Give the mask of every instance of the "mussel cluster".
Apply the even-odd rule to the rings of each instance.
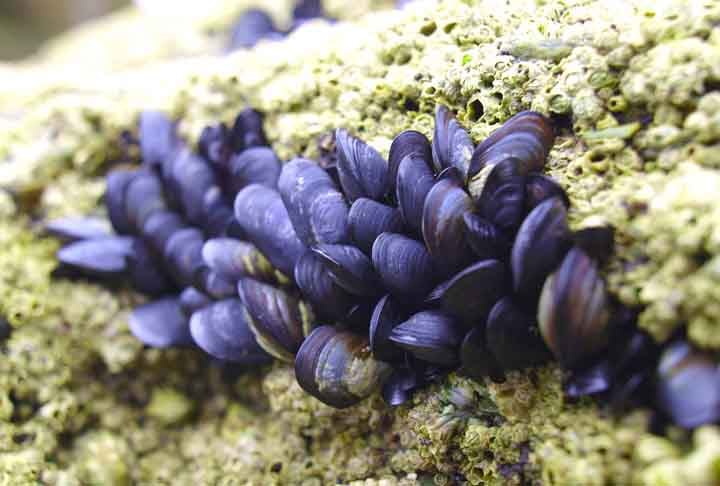
[[[566,392],[571,396],[605,394],[622,404],[640,395],[680,425],[691,427],[717,418],[720,408],[718,370],[713,360],[682,343],[671,346],[661,358],[658,347],[635,327],[633,315],[610,299],[599,268],[613,250],[613,230],[602,226],[572,232],[567,225],[568,197],[556,182],[541,173],[555,137],[550,119],[531,111],[518,113],[476,147],[447,107],[437,107],[433,142],[417,131],[404,131],[393,140],[388,159],[343,128],[334,133],[334,154],[320,163],[300,157],[283,164],[267,144],[258,111],[242,110],[231,129],[221,123],[203,129],[196,154],[177,136],[174,123],[159,112],[145,112],[140,119],[141,166],[111,171],[104,203],[116,235],[104,233],[88,220],[55,221],[48,229],[69,243],[57,253],[64,274],[129,281],[140,291],[158,298],[132,311],[130,329],[145,344],[156,347],[196,345],[216,359],[253,366],[274,359],[294,363],[297,381],[304,390],[325,403],[340,408],[353,405],[381,386],[384,399],[393,406],[403,403],[419,388],[455,370],[474,379],[503,380],[506,372],[538,365],[554,358],[571,373]],[[713,384],[705,394],[689,397],[685,390],[695,380]]]

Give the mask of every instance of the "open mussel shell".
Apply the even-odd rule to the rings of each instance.
[[[656,402],[661,411],[666,415],[671,418],[674,423],[684,428],[694,428],[705,424],[717,422],[720,418],[720,372],[714,359],[708,354],[695,350],[686,341],[676,341],[666,348],[661,356],[657,371],[656,384]]]
[[[406,156],[411,155],[428,162],[432,161],[432,152],[430,143],[425,135],[419,132],[412,130],[406,130],[399,134],[393,141],[390,148],[388,160],[388,181],[389,189],[394,195],[396,188],[397,175],[400,163]]]
[[[195,312],[190,319],[190,332],[197,345],[210,355],[221,360],[250,365],[269,362],[269,356],[258,344],[247,323],[245,309],[240,300],[236,298],[221,300],[216,302]]]
[[[113,236],[102,238],[79,241],[68,245],[60,249],[57,253],[57,258],[62,268],[70,273],[88,277],[94,277],[105,278],[122,276],[127,271],[127,257],[132,251],[132,247],[135,239],[127,236]]]
[[[193,343],[189,328],[188,318],[183,312],[178,299],[173,297],[168,297],[138,306],[131,313],[129,319],[129,327],[131,331],[140,341],[149,346],[157,348],[165,348],[175,346],[185,346]]]
[[[248,239],[261,251],[274,267],[287,276],[292,276],[295,264],[305,251],[305,246],[297,237],[286,208],[280,195],[277,191],[258,184],[250,184],[238,193],[235,200],[234,211],[236,219]]]
[[[453,114],[444,106],[438,104],[435,117],[435,128],[432,145],[432,154],[434,167],[436,172],[440,172],[446,168],[450,167],[454,167],[458,169],[463,181],[467,176],[471,158],[473,154],[474,146],[468,134],[455,118]]]
[[[229,136],[229,131],[226,125],[222,122],[217,124],[204,127],[198,141],[198,151],[205,160],[217,167],[223,167],[227,162],[230,155]]]
[[[348,206],[342,194],[338,189],[328,173],[311,160],[297,158],[284,165],[278,183],[278,189],[287,209],[287,213],[298,236],[307,246],[326,243],[331,244],[344,243],[349,241],[347,225]]]
[[[322,260],[326,267],[330,271],[331,277],[338,285],[353,295],[371,297],[377,296],[381,291],[379,278],[370,259],[356,247],[348,245],[339,245],[321,244],[311,249]]]
[[[351,239],[361,250],[367,254],[371,254],[372,246],[375,240],[381,233],[386,232],[398,233],[402,231],[403,227],[402,217],[397,209],[383,204],[367,198],[358,198],[352,205],[348,214],[348,228]]]
[[[131,250],[126,259],[130,281],[135,289],[145,294],[157,296],[167,293],[172,292],[175,288],[162,266],[157,254],[153,251],[140,239],[136,238],[133,241]]]
[[[418,312],[412,316],[406,321],[393,328],[389,337],[391,341],[417,358],[427,362],[443,366],[453,366],[459,362],[459,349],[463,336],[454,318],[445,312],[434,310]]]
[[[464,214],[472,209],[472,201],[465,191],[460,187],[451,176],[438,181],[427,194],[424,205],[422,224],[422,233],[427,248],[437,269],[445,276],[451,275],[471,261],[472,255],[465,238],[465,231]]]
[[[111,224],[117,233],[122,234],[127,234],[133,232],[133,228],[131,223],[128,218],[125,205],[127,188],[138,172],[134,170],[127,170],[117,169],[109,173],[106,179],[106,190],[104,198]]]
[[[355,304],[356,298],[339,286],[331,276],[322,258],[309,249],[299,260],[294,270],[294,279],[303,294],[313,305],[318,315],[324,319],[335,321],[343,319]]]
[[[107,219],[95,217],[67,217],[49,221],[44,226],[44,232],[58,239],[64,243],[70,243],[78,241],[112,236],[112,229]]]
[[[228,166],[228,170],[230,178],[229,185],[230,189],[233,193],[237,192],[245,186],[254,183],[260,184],[272,188],[276,188],[281,169],[281,163],[271,148],[262,146],[248,148],[239,154],[234,155],[229,159]]]
[[[461,366],[459,370],[460,374],[476,380],[480,380],[487,377],[496,382],[500,382],[504,380],[504,374],[501,366],[498,362],[494,355],[488,348],[486,341],[485,325],[477,325],[468,332],[463,339],[460,348],[460,358]]]
[[[154,212],[168,209],[163,190],[163,186],[159,178],[154,174],[150,172],[140,172],[128,184],[125,193],[125,212],[129,223],[134,231],[140,231],[147,220]]]
[[[401,215],[407,227],[416,233],[421,235],[422,222],[425,199],[428,193],[435,184],[435,178],[428,161],[422,154],[412,153],[402,159],[397,170],[396,187],[396,197]]]
[[[465,232],[465,239],[475,255],[480,259],[494,259],[505,260],[506,257],[510,250],[510,244],[507,238],[502,234],[498,228],[487,220],[467,210],[463,217]]]
[[[376,359],[388,362],[396,362],[403,358],[404,352],[396,345],[390,341],[390,335],[394,327],[404,322],[407,318],[407,313],[401,305],[391,295],[386,295],[378,301],[374,309],[370,320],[369,339],[370,348],[373,355]]]
[[[275,271],[270,263],[260,251],[253,244],[232,238],[215,238],[205,241],[202,250],[203,261],[211,268],[231,280],[238,280],[244,277],[249,277],[273,283],[275,276]]]
[[[535,317],[523,312],[511,299],[506,297],[496,303],[488,317],[486,327],[486,344],[504,370],[515,370],[542,364],[550,360],[551,354],[544,343],[539,331]]]
[[[544,166],[545,161],[554,141],[554,131],[551,120],[540,114],[530,111],[524,111],[513,116],[475,148],[469,167],[469,174],[472,178],[487,166],[509,158],[518,159],[524,168],[525,173],[530,172],[540,172]]]
[[[231,146],[234,152],[238,153],[251,147],[268,145],[263,129],[263,117],[261,113],[251,108],[244,108],[237,116],[232,127],[230,136]]]
[[[311,311],[307,305],[290,294],[283,290],[250,278],[243,278],[238,284],[238,293],[245,306],[249,318],[247,321],[259,344],[267,352],[281,361],[293,362],[297,351],[304,338],[310,331],[314,318]]]
[[[366,338],[347,331],[343,331],[331,326],[320,326],[315,329],[303,342],[297,354],[295,362],[295,372],[298,383],[306,392],[328,405],[338,408],[345,408],[356,404],[368,396],[380,386],[392,370],[388,364],[373,359]]]
[[[536,302],[546,278],[560,263],[571,245],[569,229],[567,225],[567,214],[565,206],[560,198],[553,198],[543,202],[538,206],[526,217],[517,233],[511,255],[511,262],[514,291],[524,299],[526,303],[532,306]]]
[[[210,297],[194,287],[187,287],[179,294],[179,305],[186,316],[190,317],[195,312],[211,304],[213,301]]]
[[[481,175],[488,175],[484,180],[477,204],[480,211],[480,215],[495,225],[505,233],[512,234],[520,225],[525,215],[525,172],[518,159],[508,158],[503,161],[488,167]],[[470,190],[471,194],[477,194],[477,186],[471,181]]]
[[[339,179],[344,193],[351,203],[359,198],[363,197],[379,201],[383,199],[388,189],[388,164],[376,150],[361,140],[348,134],[347,130],[339,129],[336,132],[337,166]]]
[[[151,248],[157,252],[163,252],[168,241],[175,233],[184,228],[188,228],[181,216],[174,212],[170,211],[156,211],[148,217],[140,232],[142,238]]]
[[[431,303],[440,303],[445,311],[453,315],[465,326],[472,326],[485,320],[488,314],[497,301],[507,294],[509,290],[509,276],[504,264],[497,260],[483,260],[466,268],[438,286],[427,296],[427,301]]]
[[[434,270],[431,257],[422,243],[406,236],[392,233],[383,233],[376,238],[372,251],[372,262],[384,286],[394,295],[398,297],[415,297],[425,295],[435,284]]]
[[[202,248],[204,240],[202,232],[194,228],[186,228],[177,231],[168,239],[163,254],[167,269],[172,275],[176,283],[183,287],[195,284],[195,277],[199,271],[204,265],[202,258]]]
[[[609,304],[604,282],[599,273],[596,263],[580,249],[576,247],[568,252],[559,268],[546,281],[543,287],[538,310],[539,327],[546,344],[563,367],[570,369],[580,366],[605,348],[608,342],[610,313]]]
[[[144,164],[152,166],[161,164],[166,158],[170,157],[177,148],[179,143],[179,139],[176,132],[176,123],[174,122],[162,112],[149,110],[141,113],[139,119],[139,133],[141,157]]]
[[[570,207],[570,202],[568,197],[563,188],[552,178],[538,173],[530,173],[526,179],[526,211],[530,212],[537,206],[546,200],[552,198],[560,198],[567,209]]]

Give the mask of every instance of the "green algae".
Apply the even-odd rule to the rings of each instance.
[[[280,157],[318,156],[329,130],[342,125],[387,154],[393,135],[410,127],[431,136],[433,108],[438,101],[451,106],[477,143],[515,112],[530,108],[552,116],[562,128],[548,162],[548,172],[562,183],[572,199],[571,224],[577,228],[600,222],[614,224],[618,251],[606,270],[610,288],[624,303],[641,308],[640,325],[661,342],[681,326],[698,346],[720,350],[717,318],[720,308],[720,216],[716,197],[720,188],[720,96],[715,92],[720,76],[720,2],[619,2],[610,9],[605,2],[517,2],[509,5],[488,1],[419,2],[403,11],[360,14],[390,2],[332,0],[327,10],[348,21],[332,27],[316,21],[280,44],[268,43],[224,57],[208,55],[223,48],[219,33],[246,4],[229,2],[172,31],[130,9],[68,35],[26,65],[1,67],[10,89],[0,95],[0,185],[12,192],[0,194],[0,311],[13,325],[13,334],[2,346],[0,381],[0,484],[453,484],[459,480],[472,484],[711,484],[718,481],[718,427],[662,438],[647,433],[648,416],[643,410],[616,417],[589,401],[566,403],[561,392],[562,373],[553,366],[510,375],[504,384],[477,383],[453,376],[418,395],[397,410],[389,410],[377,396],[350,410],[334,410],[303,394],[286,365],[240,376],[213,366],[197,352],[146,350],[128,333],[127,312],[142,298],[127,291],[51,279],[56,242],[42,238],[30,219],[99,212],[103,173],[111,162],[135,161],[138,155],[120,142],[122,132],[133,133],[138,110],[157,106],[181,118],[181,131],[193,142],[206,122],[231,119],[245,103],[265,111],[268,137]],[[111,56],[87,48],[127,41],[132,43]],[[276,20],[287,22],[289,2],[271,2]]]

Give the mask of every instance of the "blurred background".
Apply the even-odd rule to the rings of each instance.
[[[33,53],[47,40],[57,34],[82,22],[102,15],[129,4],[132,0],[0,0],[0,61],[4,61],[21,59]]]

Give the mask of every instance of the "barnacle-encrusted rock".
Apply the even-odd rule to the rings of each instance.
[[[553,366],[509,374],[505,383],[480,384],[451,376],[392,412],[376,397],[348,410],[336,411],[304,395],[287,366],[237,377],[237,370],[216,368],[194,351],[143,349],[128,331],[128,310],[142,299],[125,289],[109,291],[92,284],[50,280],[56,244],[34,232],[33,218],[81,215],[100,208],[105,161],[137,161],[137,148],[126,143],[140,109],[163,108],[182,119],[181,132],[194,138],[208,122],[227,121],[247,102],[266,113],[267,138],[282,159],[319,156],[327,147],[317,141],[340,125],[387,155],[393,135],[410,128],[431,137],[435,103],[446,103],[478,143],[517,111],[532,109],[553,117],[563,128],[548,159],[547,172],[569,192],[571,230],[606,222],[616,227],[616,252],[607,269],[608,290],[625,304],[643,306],[638,323],[660,341],[686,325],[689,340],[703,348],[720,351],[719,310],[720,97],[715,90],[720,80],[720,3],[636,0],[625,2],[559,2],[419,1],[402,9],[360,15],[391,2],[331,0],[324,5],[331,16],[354,21],[331,26],[316,20],[280,43],[266,43],[226,56],[193,56],[179,62],[176,56],[217,53],[222,43],[217,33],[231,23],[247,2],[205,10],[198,22],[178,24],[128,10],[71,34],[24,66],[0,66],[5,90],[0,95],[0,186],[12,189],[12,197],[0,190],[0,316],[12,324],[11,336],[0,344],[0,483],[25,484],[100,481],[104,484],[151,483],[206,484],[215,482],[341,484],[506,483],[541,480],[546,484],[711,484],[717,481],[718,427],[662,438],[647,433],[647,414],[641,410],[610,421],[591,402],[566,403],[561,396],[562,374]],[[289,19],[289,2],[265,2],[281,25]],[[114,45],[110,54],[93,48]]]

